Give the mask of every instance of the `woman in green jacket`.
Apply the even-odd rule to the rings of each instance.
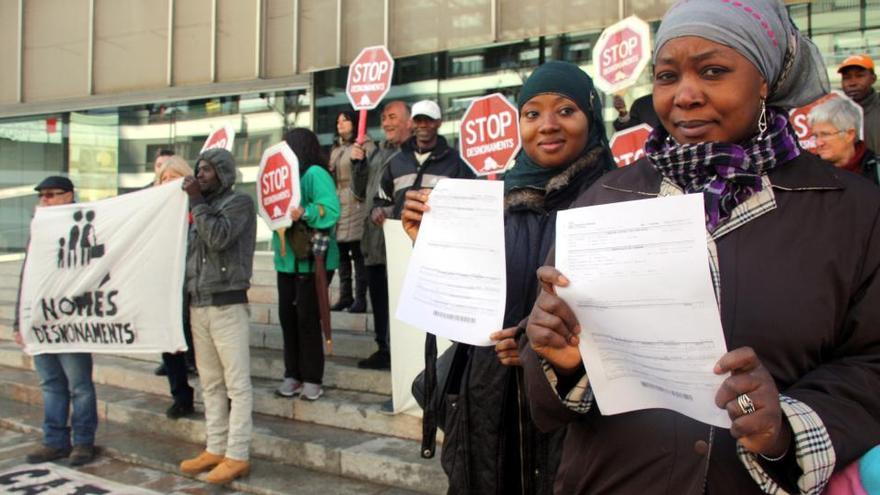
[[[299,159],[301,200],[300,206],[290,213],[294,223],[286,232],[283,252],[278,232],[273,233],[274,264],[277,274],[279,314],[283,335],[285,371],[284,380],[276,392],[279,396],[292,397],[301,394],[303,399],[316,400],[323,394],[322,381],[324,366],[323,339],[321,329],[315,278],[314,246],[307,256],[297,256],[294,252],[293,232],[297,231],[297,222],[304,222],[309,229],[309,244],[313,246],[319,237],[326,241],[325,265],[329,276],[339,265],[339,253],[334,231],[340,215],[340,206],[333,178],[329,173],[316,136],[311,130],[296,127],[285,135],[285,140]]]

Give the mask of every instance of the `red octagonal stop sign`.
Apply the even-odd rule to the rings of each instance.
[[[229,125],[224,125],[224,126],[214,130],[207,138],[200,152],[201,153],[209,149],[218,148],[223,148],[230,152],[232,151],[235,134],[235,130]]]
[[[293,223],[289,213],[300,204],[299,165],[297,157],[286,142],[282,142],[267,149],[262,156],[257,177],[257,191],[258,212],[272,230],[288,227]]]
[[[501,93],[495,93],[488,96],[476,99],[471,102],[460,123],[460,145],[462,157],[478,176],[495,174],[505,170],[519,150],[521,144],[517,109]]]
[[[614,93],[634,84],[650,60],[650,30],[648,24],[637,17],[631,16],[605,29],[593,49],[593,59],[596,66],[596,72],[595,83],[598,88],[607,93]]]
[[[347,79],[346,92],[353,107],[358,110],[367,110],[375,108],[390,89],[394,63],[393,59],[387,49],[383,46],[374,46],[363,49],[350,65]]]
[[[615,133],[612,137],[609,143],[613,157],[618,167],[629,165],[633,163],[644,156],[644,144],[653,128],[646,124],[640,124],[640,125]]]

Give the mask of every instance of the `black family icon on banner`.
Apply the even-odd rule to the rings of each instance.
[[[74,225],[71,227],[67,238],[63,237],[59,238],[58,243],[57,267],[62,268],[74,268],[78,266],[86,266],[94,259],[102,257],[105,252],[105,245],[97,243],[97,238],[95,224],[95,211],[89,210],[83,216],[83,211],[79,210],[73,213]],[[85,219],[85,223],[81,222]]]

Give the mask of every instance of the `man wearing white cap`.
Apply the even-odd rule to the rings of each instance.
[[[400,219],[406,192],[411,189],[433,188],[441,178],[472,178],[476,176],[461,158],[457,150],[448,146],[444,137],[437,134],[443,118],[437,102],[423,99],[412,106],[412,120],[413,136],[401,145],[401,152],[392,158],[384,172],[374,205],[381,207],[392,207],[392,219]]]

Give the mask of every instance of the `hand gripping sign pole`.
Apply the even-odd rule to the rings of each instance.
[[[390,89],[394,65],[394,61],[386,47],[380,45],[365,48],[361,51],[351,64],[349,68],[346,90],[349,99],[354,109],[359,110],[359,122],[356,143],[363,144],[366,134],[367,110],[375,109]]]

